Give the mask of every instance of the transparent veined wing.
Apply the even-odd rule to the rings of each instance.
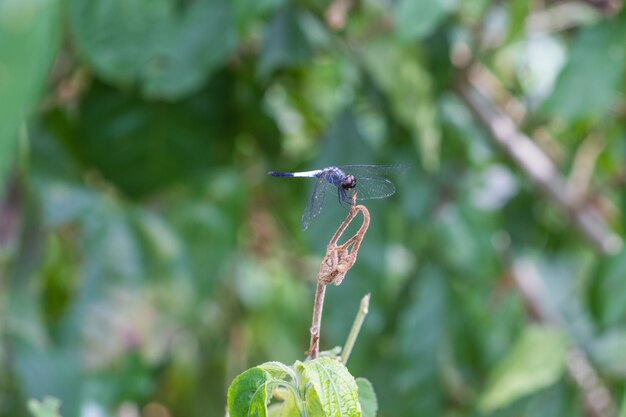
[[[372,199],[381,199],[390,196],[395,193],[396,189],[392,182],[382,177],[358,177],[356,185],[357,201]]]
[[[323,207],[325,196],[330,187],[335,188],[327,182],[325,176],[321,175],[317,180],[314,187],[308,203],[303,213],[301,223],[302,230],[306,230],[315,217],[320,213]]]
[[[347,174],[351,174],[358,178],[359,177],[369,177],[367,178],[386,176],[404,173],[411,168],[407,165],[400,164],[394,165],[369,165],[358,164],[354,165],[346,165],[338,167]]]
[[[357,200],[379,199],[387,197],[395,193],[396,189],[392,182],[383,177],[405,172],[409,169],[409,165],[362,165],[347,165],[339,167],[346,173],[354,175],[356,179]]]

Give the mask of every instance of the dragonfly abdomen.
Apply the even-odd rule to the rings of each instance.
[[[292,177],[294,176],[292,172],[277,172],[271,171],[267,173],[271,176],[278,177]]]
[[[324,171],[322,170],[314,170],[314,171],[292,172],[276,172],[272,171],[268,173],[270,176],[279,177],[317,177]]]

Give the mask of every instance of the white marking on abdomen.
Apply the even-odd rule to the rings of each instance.
[[[293,177],[310,177],[315,176],[324,171],[322,170],[312,170],[314,171],[295,172],[293,173]]]

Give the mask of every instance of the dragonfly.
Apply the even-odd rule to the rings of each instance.
[[[326,194],[330,191],[336,189],[338,199],[340,204],[345,203],[349,205],[353,204],[352,197],[356,191],[356,201],[385,198],[394,194],[396,190],[395,185],[384,176],[400,173],[408,170],[408,166],[402,165],[345,165],[343,166],[332,166],[316,170],[297,172],[269,172],[269,176],[296,178],[316,178],[317,180],[308,203],[303,213],[301,223],[302,229],[306,230],[314,219],[318,216],[323,207]]]

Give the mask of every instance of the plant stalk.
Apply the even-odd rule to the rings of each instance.
[[[361,300],[359,311],[358,311],[351,329],[341,354],[341,360],[344,365],[346,365],[359,333],[365,318],[368,312],[369,308],[370,295],[368,292]]]
[[[321,322],[324,300],[326,289],[326,284],[322,282],[318,281],[314,301],[312,323],[310,330],[311,336],[309,351],[308,355],[312,359],[316,359],[319,354],[319,342],[321,327]]]

